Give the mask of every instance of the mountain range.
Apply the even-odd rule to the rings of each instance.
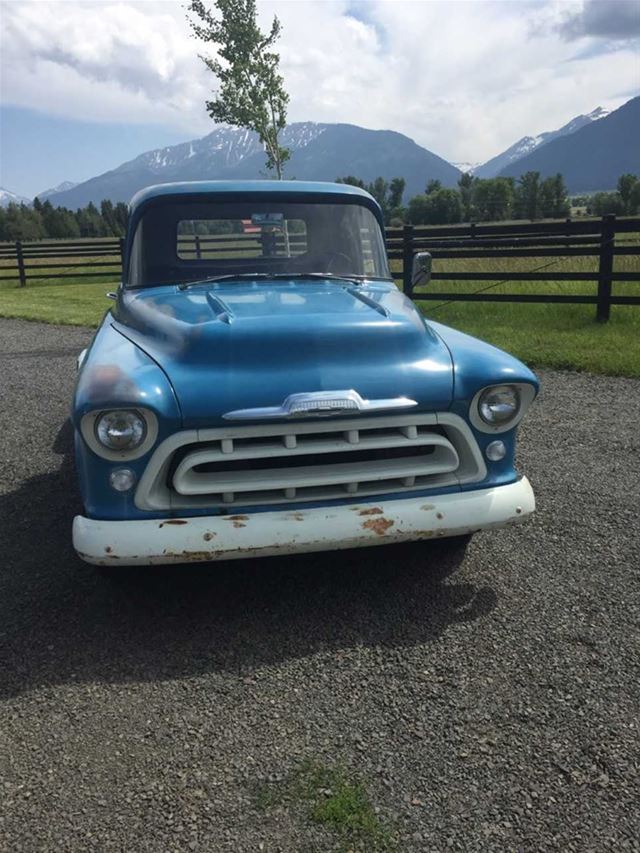
[[[381,175],[387,179],[401,175],[406,179],[405,199],[422,192],[428,180],[439,180],[444,187],[455,186],[462,172],[472,172],[476,177],[519,176],[527,171],[539,171],[543,177],[559,172],[564,175],[569,191],[575,193],[614,188],[620,173],[640,173],[640,97],[636,97],[611,113],[599,106],[589,114],[577,116],[557,130],[524,137],[482,165],[467,163],[451,164],[400,133],[386,130],[371,130],[349,124],[293,123],[283,131],[282,143],[292,151],[286,177],[310,180],[329,180],[352,175],[369,182]],[[205,179],[245,179],[265,177],[264,152],[256,134],[243,129],[218,126],[207,136],[184,143],[146,152],[110,171],[77,184],[68,181],[38,194],[39,199],[74,209],[106,199],[128,202],[134,193],[143,187],[161,182]],[[0,187],[0,206],[28,201]]]
[[[40,201],[44,201],[59,193],[69,191],[79,184],[71,181],[63,181],[63,182],[54,187],[38,193],[38,197]]]
[[[398,175],[405,177],[407,198],[423,191],[427,181],[438,180],[445,186],[454,186],[461,174],[458,169],[402,134],[385,130],[371,130],[348,124],[323,124],[305,122],[288,125],[282,136],[282,144],[291,150],[291,158],[287,165],[287,177],[303,180],[334,180],[338,177],[354,175],[368,182],[380,175],[388,178]],[[232,127],[217,127],[213,132],[200,139],[147,152],[113,170],[61,192],[55,192],[48,197],[52,204],[74,208],[106,198],[116,201],[128,201],[135,192],[146,186],[163,182],[205,179],[247,179],[265,177],[264,152],[256,133]]]
[[[563,175],[569,192],[587,192],[614,188],[620,175],[625,173],[640,174],[640,97],[636,97],[602,119],[588,123],[569,135],[557,137],[501,170],[500,176],[517,177],[527,171],[538,171],[543,178],[558,173]]]
[[[528,155],[538,148],[552,141],[557,138],[571,134],[588,124],[603,118],[609,115],[609,111],[599,107],[586,115],[579,115],[557,130],[542,133],[534,137],[526,135],[504,151],[473,170],[474,175],[481,178],[492,178],[500,175],[502,171]]]

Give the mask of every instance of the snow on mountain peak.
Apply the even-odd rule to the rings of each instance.
[[[605,117],[610,114],[610,110],[605,109],[599,106],[590,113],[585,116],[592,121],[598,120]]]
[[[474,162],[455,162],[451,164],[461,172],[468,174],[473,174],[475,169],[481,164]]]
[[[25,197],[20,196],[4,188],[0,187],[0,207],[6,207],[10,204],[31,204],[31,200]]]
[[[484,178],[490,178],[499,174],[501,170],[528,155],[538,148],[560,137],[572,134],[586,125],[606,117],[610,112],[600,106],[587,115],[579,115],[557,130],[544,132],[534,136],[525,136],[519,140],[500,154],[478,167],[477,174]]]
[[[37,198],[41,201],[43,201],[54,194],[70,190],[77,186],[77,182],[68,181],[64,181],[54,187],[47,189],[37,194]]]
[[[246,129],[221,124],[204,137],[177,145],[149,151],[132,161],[137,165],[143,165],[151,171],[158,174],[181,167],[184,163],[196,157],[202,157],[211,164],[215,161],[230,167],[236,166],[246,158],[262,152],[263,148],[256,133]],[[324,132],[326,126],[311,122],[289,124],[282,134],[281,140],[283,145],[294,150],[304,147]]]

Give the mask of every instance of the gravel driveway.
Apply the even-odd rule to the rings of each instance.
[[[0,849],[14,851],[333,851],[337,838],[293,805],[263,809],[255,795],[262,781],[283,778],[305,759],[344,769],[362,782],[381,819],[396,829],[399,851],[640,850],[640,381],[544,372],[544,390],[523,428],[519,459],[536,489],[539,509],[532,522],[474,538],[465,553],[448,553],[441,543],[229,564],[133,570],[123,581],[111,582],[73,556],[69,528],[77,504],[65,422],[74,381],[75,355],[91,337],[87,330],[0,320]]]

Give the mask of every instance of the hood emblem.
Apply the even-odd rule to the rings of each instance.
[[[331,416],[345,414],[367,413],[415,407],[417,402],[406,397],[400,397],[384,399],[365,400],[354,390],[342,390],[292,394],[287,397],[281,406],[237,410],[224,413],[223,418],[229,420],[255,420],[269,418],[291,418]]]

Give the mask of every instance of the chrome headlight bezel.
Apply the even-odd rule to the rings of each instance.
[[[526,382],[508,382],[493,383],[480,389],[472,399],[469,411],[469,417],[472,424],[479,431],[492,434],[504,433],[514,428],[520,422],[536,395],[537,391],[535,386]],[[512,415],[507,419],[500,422],[491,423],[487,421],[481,412],[481,406],[486,397],[493,392],[508,390],[512,393],[517,405]]]
[[[148,452],[156,442],[158,431],[158,424],[156,416],[150,410],[140,407],[116,407],[98,409],[85,415],[81,422],[81,432],[86,443],[97,455],[110,461],[127,461],[139,458]],[[108,447],[100,440],[98,431],[100,423],[106,417],[117,413],[125,413],[134,415],[142,421],[144,426],[143,434],[140,442],[132,446],[118,449]]]

